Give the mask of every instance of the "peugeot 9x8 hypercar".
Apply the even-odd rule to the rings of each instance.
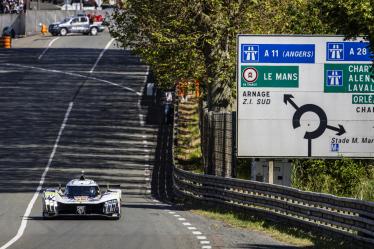
[[[98,185],[95,181],[85,178],[83,174],[79,179],[74,179],[68,182],[64,191],[60,189],[48,188],[43,191],[42,198],[43,209],[42,212],[44,218],[49,218],[58,216],[73,215],[82,216],[97,215],[109,217],[115,219],[119,219],[121,215],[121,189],[111,189],[109,185],[106,191],[101,192]]]

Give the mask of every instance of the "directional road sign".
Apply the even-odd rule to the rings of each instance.
[[[265,157],[269,158],[300,157],[334,158],[343,156],[355,158],[374,158],[374,76],[372,72],[372,59],[368,42],[360,38],[356,40],[346,40],[341,36],[319,36],[239,35],[237,49],[237,145],[238,157]]]

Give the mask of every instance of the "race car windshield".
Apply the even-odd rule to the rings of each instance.
[[[99,188],[96,186],[67,186],[66,190],[65,195],[69,197],[82,196],[95,197],[99,195]]]

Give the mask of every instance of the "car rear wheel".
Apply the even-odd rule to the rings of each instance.
[[[67,34],[67,29],[66,28],[62,28],[60,31],[60,35],[62,36],[66,36]]]
[[[97,35],[98,31],[99,30],[95,27],[92,27],[90,30],[90,34],[93,35]]]
[[[52,217],[46,212],[43,212],[42,217],[43,215],[43,219],[46,219],[44,220],[49,219]]]

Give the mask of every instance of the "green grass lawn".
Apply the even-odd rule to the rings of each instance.
[[[279,241],[302,248],[309,249],[350,249],[357,248],[348,242],[335,237],[327,236],[313,232],[309,232],[299,228],[283,223],[279,223],[272,221],[268,221],[243,212],[242,213],[227,211],[220,209],[214,209],[205,207],[197,209],[191,208],[192,213],[210,218],[216,220],[224,222],[226,224],[236,228],[263,233]]]

